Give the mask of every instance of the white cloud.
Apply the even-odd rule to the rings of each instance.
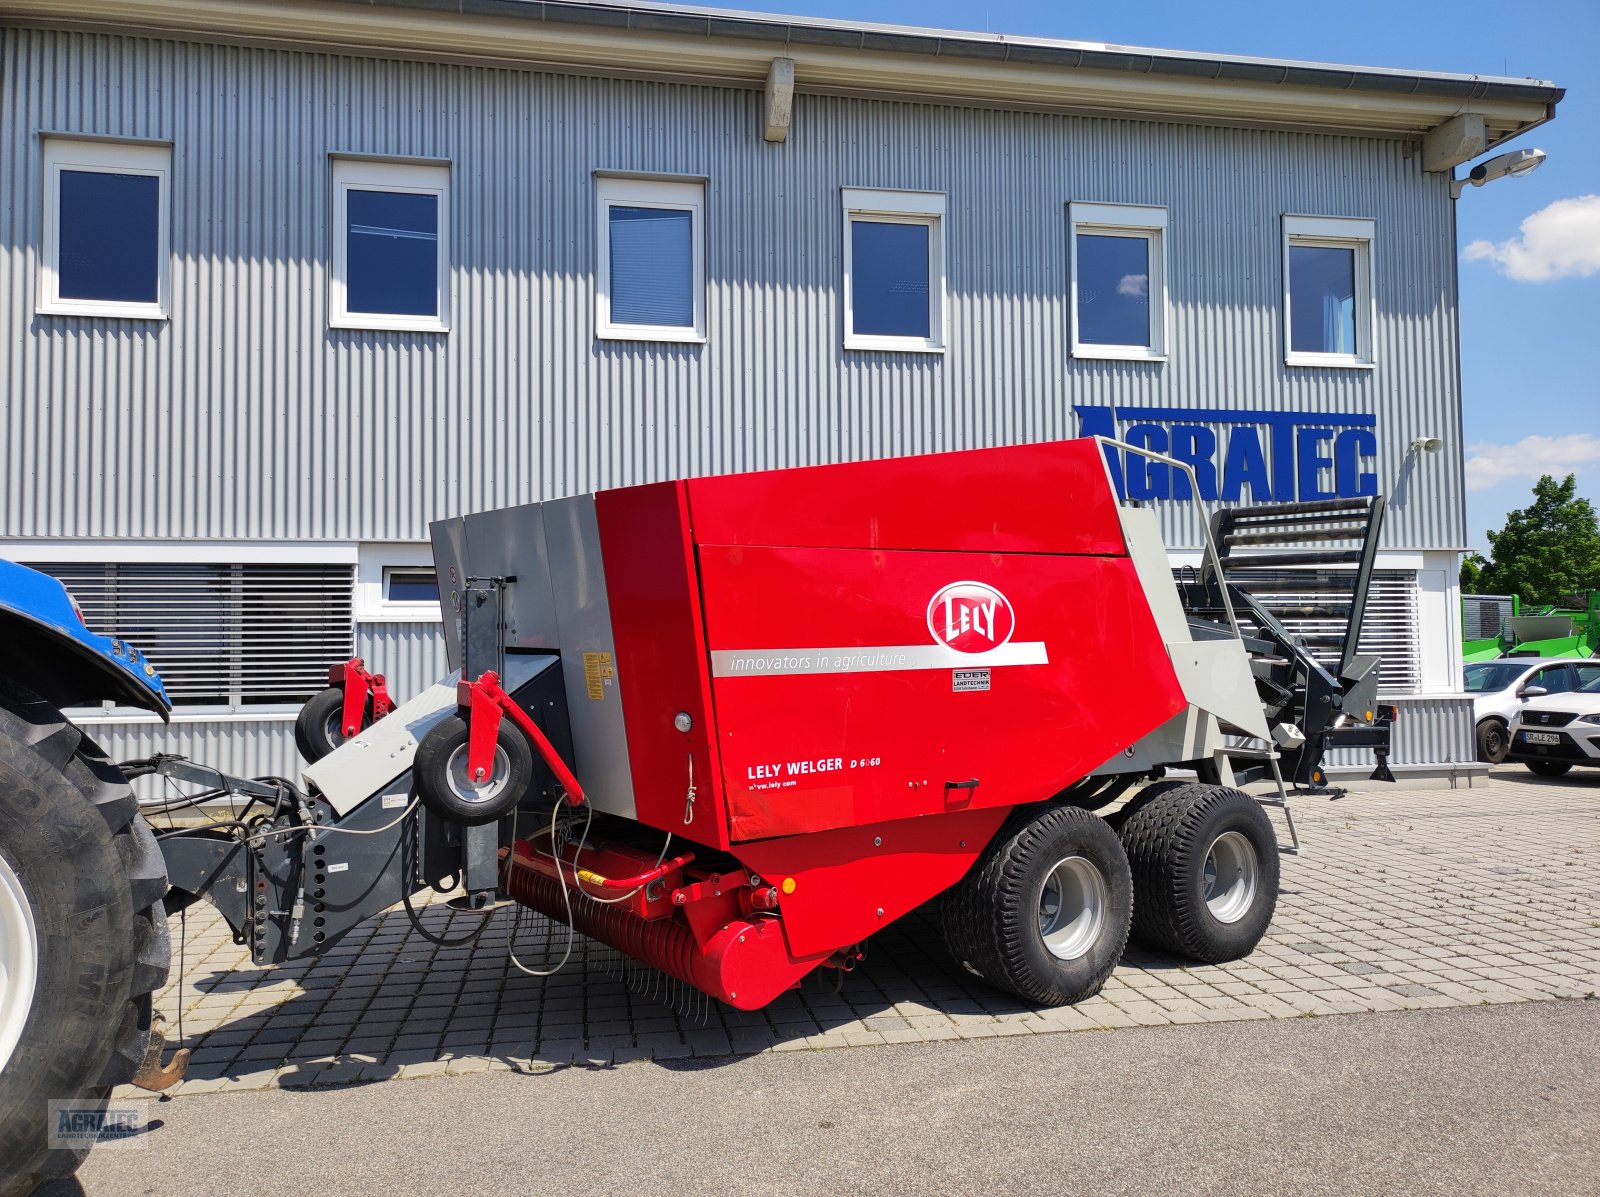
[[[1121,277],[1117,289],[1118,294],[1127,297],[1144,298],[1148,292],[1148,276],[1144,274],[1128,274]]]
[[[1587,433],[1573,433],[1556,437],[1531,435],[1513,444],[1480,443],[1467,446],[1465,465],[1467,490],[1483,490],[1513,479],[1535,480],[1545,473],[1560,478],[1569,473],[1581,473],[1584,466],[1600,464],[1600,438]]]
[[[1600,271],[1600,194],[1557,200],[1522,221],[1520,235],[1498,243],[1477,239],[1466,246],[1463,255],[1467,261],[1490,260],[1501,274],[1519,281],[1542,282],[1574,275],[1586,277]]]

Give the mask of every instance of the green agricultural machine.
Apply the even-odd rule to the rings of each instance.
[[[1600,590],[1586,590],[1563,596],[1559,602],[1530,610],[1523,607],[1518,596],[1463,595],[1463,660],[1466,664],[1505,657],[1564,658],[1600,656]]]

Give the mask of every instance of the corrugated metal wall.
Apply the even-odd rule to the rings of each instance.
[[[1386,490],[1415,435],[1440,434],[1452,448],[1419,468],[1387,541],[1413,548],[1462,542],[1449,185],[1397,142],[799,95],[789,143],[765,144],[756,92],[13,28],[3,33],[0,161],[11,201],[0,214],[5,464],[0,535],[417,540],[438,516],[656,478],[1050,438],[1075,433],[1074,402],[1378,412],[1381,487]],[[174,148],[172,317],[168,323],[33,316],[42,130],[170,139]],[[439,157],[453,162],[454,331],[447,335],[333,331],[325,320],[331,152]],[[597,342],[593,337],[594,169],[704,174],[708,181],[709,344],[698,346]],[[941,356],[841,351],[841,185],[946,191],[951,348]],[[1065,203],[1071,199],[1167,205],[1174,344],[1166,365],[1069,359]],[[1376,218],[1377,370],[1287,369],[1282,365],[1280,215],[1287,212]]]
[[[660,478],[1073,436],[1073,404],[1127,404],[1377,413],[1379,489],[1391,492],[1415,436],[1441,435],[1449,450],[1412,463],[1384,535],[1392,548],[1452,547],[1463,542],[1460,405],[1455,356],[1454,239],[1447,177],[1427,174],[1402,142],[799,95],[787,145],[761,140],[761,98],[753,91],[100,35],[0,28],[0,166],[9,202],[0,211],[0,537],[419,540],[438,516]],[[173,145],[172,316],[166,323],[34,316],[41,194],[41,133],[169,139]],[[329,330],[326,309],[333,153],[436,157],[452,162],[453,331],[446,335]],[[686,173],[707,178],[708,342],[705,346],[599,342],[593,337],[594,170]],[[930,189],[948,194],[949,351],[939,356],[842,351],[840,187]],[[1076,200],[1166,205],[1173,342],[1167,364],[1074,360],[1068,355],[1066,202]],[[1281,227],[1284,212],[1375,218],[1376,370],[1288,369],[1282,364]],[[165,730],[161,744],[247,774],[293,765],[283,725],[243,723]],[[443,671],[435,628],[362,625],[369,656],[406,695]],[[1164,504],[1169,544],[1196,543],[1182,504]],[[118,730],[123,756],[149,751],[158,728]],[[1459,717],[1439,710],[1438,736],[1458,736]]]

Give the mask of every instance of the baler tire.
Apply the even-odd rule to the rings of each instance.
[[[1132,872],[1135,896],[1132,938],[1143,945],[1209,963],[1219,963],[1248,955],[1264,936],[1275,912],[1280,876],[1280,859],[1276,833],[1258,801],[1239,790],[1209,784],[1175,782],[1149,788],[1119,830]],[[1213,859],[1213,873],[1234,866],[1235,887],[1206,899],[1206,864]]]
[[[464,775],[469,732],[468,721],[456,713],[445,718],[426,733],[419,745],[412,765],[417,792],[430,811],[449,821],[468,826],[491,823],[511,812],[525,796],[533,780],[533,750],[526,736],[509,719],[503,719],[498,730],[494,772],[481,789],[488,792],[481,797],[470,797],[467,792],[478,790]]]
[[[1529,770],[1540,776],[1551,778],[1558,778],[1566,775],[1573,767],[1570,763],[1544,760],[1525,760],[1524,763]]]
[[[1485,719],[1476,726],[1476,741],[1479,760],[1493,764],[1503,763],[1508,753],[1510,744],[1507,724],[1499,718],[1491,717]]]
[[[114,1086],[130,1081],[143,1061],[150,1038],[153,993],[166,982],[171,950],[163,900],[168,887],[163,855],[123,775],[99,748],[52,706],[18,687],[0,684],[0,855],[18,887],[33,928],[37,971],[19,1040],[0,1066],[0,1195],[25,1194],[46,1180],[71,1174],[88,1150],[48,1148],[48,1101],[67,1098],[93,1109],[104,1104]]]
[[[313,763],[325,757],[346,741],[342,728],[344,693],[342,687],[330,687],[313,696],[301,709],[295,721],[294,736],[298,750],[308,763]],[[363,705],[361,728],[370,727],[372,710],[370,694]]]
[[[1131,876],[1120,843],[1103,819],[1076,807],[1058,806],[1022,808],[1010,817],[964,878],[942,896],[938,908],[951,955],[973,974],[1028,1001],[1053,1007],[1082,1001],[1100,992],[1120,959],[1127,940],[1133,901]],[[1089,927],[1086,947],[1065,959],[1048,947],[1041,917],[1048,887],[1059,870],[1073,861],[1084,876],[1098,875],[1100,914]]]

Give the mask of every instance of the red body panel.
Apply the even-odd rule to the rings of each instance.
[[[729,875],[738,900],[715,874],[674,891],[681,913],[653,919],[586,902],[580,928],[740,1006],[762,1004],[835,951],[857,942],[959,880],[1016,805],[1047,799],[1182,710],[1186,703],[1122,536],[1118,510],[1097,444],[1078,441],[692,480],[597,493],[595,508],[638,821],[733,854],[748,872]],[[554,914],[561,899],[558,880],[528,868],[515,877],[519,898]]]
[[[1184,702],[1131,562],[1127,558],[826,549],[702,547],[700,561],[709,649],[734,651],[722,668],[795,668],[819,671],[714,677],[712,685],[732,840],[741,841],[936,814],[969,806],[1010,806],[1052,796],[1183,708]],[[1006,598],[1015,614],[1009,648],[1036,643],[1038,664],[992,663],[996,653],[951,654],[935,667],[854,670],[896,656],[918,663],[915,649],[936,647],[927,622],[930,602],[947,583],[968,579],[987,584]],[[947,790],[946,783],[974,781],[977,787]]]
[[[627,745],[639,821],[717,848],[728,845],[727,818],[717,780],[721,772],[712,735],[711,702],[698,581],[688,529],[688,514],[684,483],[666,483],[598,492],[595,501],[615,645],[618,683],[627,729]],[[691,767],[696,785],[693,818],[685,821]],[[690,733],[681,733],[673,724],[679,712],[693,720]]]
[[[1122,554],[1121,528],[1102,453],[1093,440],[1076,440],[693,479],[687,482],[697,544],[919,549],[1013,553]]]

